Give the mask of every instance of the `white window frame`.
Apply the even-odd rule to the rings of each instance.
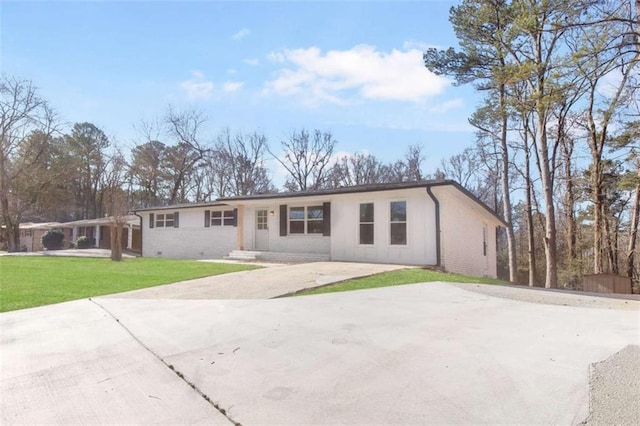
[[[267,230],[269,229],[268,222],[269,214],[268,209],[257,209],[256,212],[256,230]],[[265,213],[262,216],[261,213]]]
[[[365,247],[370,247],[375,245],[375,237],[376,233],[375,228],[375,217],[376,205],[374,201],[370,201],[359,202],[358,207],[358,245]],[[371,204],[373,207],[373,222],[362,222],[360,216],[361,206],[366,204]],[[361,225],[372,225],[373,241],[370,243],[362,243]]]
[[[409,202],[405,199],[399,199],[397,200],[391,200],[388,205],[389,218],[389,231],[388,235],[389,239],[389,245],[395,247],[407,247],[408,245],[409,226],[408,222]],[[392,224],[405,224],[405,240],[404,244],[393,243],[392,232]],[[392,221],[391,205],[394,203],[405,203],[405,221]]]
[[[233,210],[210,210],[210,227],[232,227],[235,219]],[[220,223],[214,223],[214,219],[216,222]]]
[[[173,228],[175,223],[175,217],[174,213],[160,213],[155,215],[155,228]],[[169,220],[168,216],[172,216]]]
[[[311,205],[297,206],[289,206],[287,213],[287,225],[288,235],[293,236],[300,236],[304,235],[313,236],[322,236],[323,232],[322,227],[319,232],[309,232],[308,223],[311,222],[317,222],[324,223],[324,208],[322,204],[317,205],[315,204],[309,204]],[[308,216],[308,212],[310,208],[318,208],[322,213],[322,218],[319,219],[315,218],[310,219]],[[291,232],[291,222],[303,222],[303,232]],[[291,211],[294,209],[303,209],[303,219],[291,219]]]

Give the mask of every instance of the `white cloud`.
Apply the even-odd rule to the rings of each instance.
[[[244,59],[244,63],[251,66],[256,66],[260,65],[260,60],[256,58],[246,58],[248,59]]]
[[[243,87],[244,83],[245,82],[232,81],[228,81],[223,84],[223,90],[228,93],[234,92],[238,90]]]
[[[459,98],[448,100],[441,104],[429,108],[429,112],[436,113],[444,113],[450,110],[463,106],[464,104],[463,100]]]
[[[192,78],[184,81],[180,83],[180,87],[185,91],[189,100],[209,99],[213,92],[214,86],[213,82],[207,80],[202,72],[198,71],[192,71]]]
[[[232,39],[235,40],[240,40],[246,38],[251,32],[249,29],[245,28],[244,28],[232,35]]]
[[[379,51],[375,46],[359,45],[347,50],[331,50],[324,53],[316,47],[276,51],[269,54],[269,60],[276,64],[284,66],[277,71],[277,78],[266,83],[264,92],[282,95],[294,95],[303,97],[303,101],[309,104],[315,104],[325,102],[344,104],[360,98],[378,100],[406,101],[420,103],[429,97],[442,93],[450,84],[447,79],[433,74],[424,67],[421,50],[414,48],[402,51],[394,49],[390,52]]]

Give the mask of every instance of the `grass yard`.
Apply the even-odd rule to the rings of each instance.
[[[121,292],[214,275],[251,269],[255,270],[256,266],[214,263],[180,260],[144,258],[126,259],[120,262],[114,262],[109,259],[101,258],[47,257],[24,256],[1,256],[0,261],[0,312],[8,311]]]
[[[502,280],[445,273],[436,271],[418,268],[411,268],[377,274],[372,276],[354,279],[326,286],[313,289],[305,290],[294,295],[307,295],[339,292],[383,287],[417,283],[438,281],[464,283],[503,284],[510,284]]]

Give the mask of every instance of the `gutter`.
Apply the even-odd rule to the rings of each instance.
[[[441,237],[440,214],[440,204],[438,200],[433,193],[431,189],[431,185],[426,185],[426,191],[429,196],[433,201],[435,205],[435,210],[436,232],[436,266],[441,267]]]

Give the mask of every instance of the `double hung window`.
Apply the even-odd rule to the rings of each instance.
[[[407,245],[407,205],[406,201],[396,201],[390,203],[390,245]]]
[[[226,210],[224,211],[211,211],[211,226],[234,226],[234,214],[233,210]]]
[[[323,206],[308,206],[306,207],[289,207],[289,234],[323,234],[324,219]]]
[[[155,225],[157,228],[166,227],[174,227],[174,214],[172,213],[167,213],[165,214],[157,214],[155,220]]]
[[[374,203],[360,203],[359,224],[359,244],[364,245],[374,245]]]

